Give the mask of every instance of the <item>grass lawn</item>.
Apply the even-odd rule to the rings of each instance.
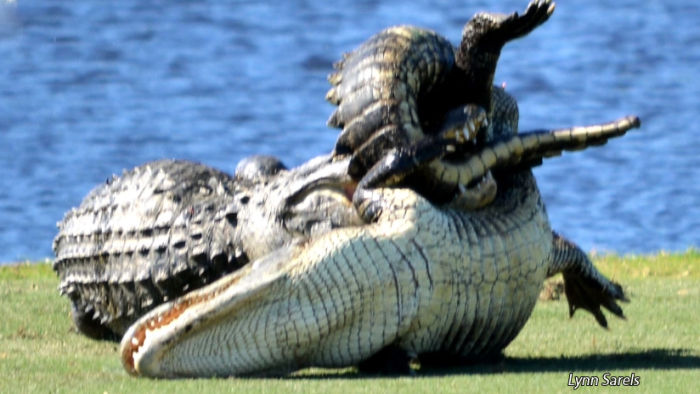
[[[433,371],[419,371],[416,377],[385,378],[363,375],[351,368],[340,370],[309,369],[281,379],[214,379],[161,381],[129,377],[121,367],[115,343],[92,341],[77,334],[71,327],[68,300],[57,293],[57,279],[48,264],[22,264],[0,268],[0,392],[88,392],[93,393],[158,392],[179,393],[231,391],[270,392],[458,392],[571,392],[574,388],[567,386],[570,376],[597,376],[599,387],[583,387],[576,391],[637,392],[700,392],[700,251],[692,250],[680,254],[660,254],[653,256],[594,256],[597,266],[606,274],[622,284],[631,302],[622,306],[628,319],[624,321],[608,314],[609,330],[601,329],[590,314],[580,311],[570,320],[565,299],[539,302],[527,325],[505,352],[506,359],[497,364]],[[640,380],[637,387],[602,387],[605,372],[615,376],[634,374]]]

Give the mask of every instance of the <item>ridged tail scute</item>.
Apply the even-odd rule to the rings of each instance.
[[[492,94],[492,83],[501,49],[509,41],[527,34],[548,19],[554,8],[552,1],[532,1],[522,16],[515,13],[509,16],[490,13],[478,13],[465,26],[461,44],[455,56],[454,49],[448,41],[431,31],[410,26],[400,26],[387,29],[375,35],[335,65],[338,70],[327,78],[333,84],[326,97],[328,101],[338,106],[328,121],[329,126],[343,129],[336,143],[334,154],[338,156],[353,155],[349,174],[358,180],[393,148],[404,148],[439,130],[445,114],[466,104],[476,105],[485,109],[491,116],[493,108],[499,106]],[[481,140],[489,139],[480,135]]]
[[[328,78],[332,85],[326,97],[328,101],[339,106],[327,121],[330,127],[343,128],[335,147],[335,155],[342,155],[359,152],[366,162],[364,166],[371,166],[388,145],[382,141],[391,138],[385,137],[379,141],[375,139],[383,134],[399,137],[399,141],[413,142],[424,135],[417,110],[421,98],[446,79],[454,64],[454,54],[451,44],[445,39],[431,31],[410,26],[397,26],[385,30],[373,36],[336,65],[337,71]]]
[[[580,249],[577,245],[558,234],[554,233],[551,264],[548,273],[548,277],[561,272],[564,279],[564,287],[569,307],[569,315],[573,316],[577,309],[582,309],[591,313],[602,327],[608,328],[607,321],[600,308],[603,307],[620,318],[625,318],[622,309],[616,301],[628,301],[621,286],[602,275],[595,267],[584,251]]]
[[[60,278],[59,291],[69,297],[73,304],[73,318],[79,330],[90,337],[111,338],[121,335],[136,318],[165,300],[176,298],[188,291],[206,284],[245,263],[247,258],[234,248],[231,235],[235,227],[229,219],[236,209],[229,203],[233,192],[233,180],[228,175],[196,163],[182,161],[162,160],[140,166],[94,189],[76,209],[71,210],[59,224],[59,232],[54,241],[53,246],[56,257],[52,266]]]

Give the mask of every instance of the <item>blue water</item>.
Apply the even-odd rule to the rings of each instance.
[[[112,174],[157,158],[187,158],[231,172],[240,158],[253,153],[275,154],[292,166],[331,149],[338,133],[324,125],[333,108],[323,101],[332,62],[377,31],[389,25],[407,23],[432,28],[457,43],[464,22],[477,10],[522,11],[527,1],[478,2],[430,1],[342,1],[329,5],[319,0],[278,2],[189,2],[76,0],[72,2],[5,0],[0,2],[0,262],[49,258],[56,223],[70,207],[78,205],[87,192]],[[507,46],[502,55],[496,79],[520,100],[521,130],[595,123],[634,113],[642,118],[643,128],[600,148],[549,160],[535,171],[554,227],[588,250],[628,253],[681,250],[700,245],[700,143],[697,118],[700,114],[700,7],[697,1],[652,2],[603,0],[560,3],[551,20],[527,37]]]

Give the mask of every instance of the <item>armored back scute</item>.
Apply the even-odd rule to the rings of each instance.
[[[84,200],[78,208],[72,209],[58,225],[59,232],[54,241],[53,248],[56,255],[53,267],[60,277],[59,290],[72,300],[77,327],[104,327],[85,333],[95,337],[106,338],[122,334],[131,322],[153,307],[167,300],[204,285],[247,262],[245,254],[234,246],[234,229],[236,225],[236,210],[233,179],[228,175],[200,164],[184,161],[161,160],[140,166],[95,188]]]
[[[331,162],[331,156],[319,157],[288,171],[274,158],[257,156],[243,160],[235,177],[194,162],[163,160],[142,165],[97,187],[84,200],[79,207],[69,211],[59,225],[59,232],[54,241],[55,262],[54,267],[60,278],[59,290],[71,299],[74,320],[80,332],[95,338],[117,339],[135,319],[161,303],[200,287],[282,246],[340,227],[362,223],[348,198],[347,189],[353,185],[346,173],[347,160]]]

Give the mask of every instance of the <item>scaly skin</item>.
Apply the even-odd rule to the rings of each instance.
[[[299,168],[280,172],[274,177],[234,178],[196,163],[161,161],[142,166],[94,190],[78,208],[69,212],[61,223],[54,245],[57,257],[53,265],[61,280],[60,290],[72,300],[74,321],[81,332],[93,338],[118,339],[135,320],[159,304],[211,282],[253,260],[298,240],[304,240],[337,227],[363,224],[348,199],[356,185],[346,176],[349,158],[332,164],[329,157],[320,157]],[[639,125],[637,118],[624,118],[611,124],[560,130],[525,133],[489,144],[453,172],[440,173],[441,180],[468,183],[495,168],[521,165],[561,151],[601,144]],[[386,177],[394,175],[380,164],[363,179],[362,189],[392,184]],[[461,200],[472,195],[466,192],[449,204],[460,211],[475,204]],[[512,124],[499,123],[499,135],[512,134]],[[409,155],[397,157],[411,165],[422,164]],[[401,175],[405,175],[418,168],[404,169]]]
[[[445,114],[453,113],[465,105],[475,105],[485,109],[491,124],[494,107],[507,107],[499,99],[513,100],[502,95],[492,96],[492,83],[501,49],[509,41],[524,36],[546,21],[554,10],[554,4],[549,1],[532,1],[522,16],[515,13],[507,16],[493,13],[478,13],[465,25],[461,43],[455,51],[447,40],[432,31],[412,26],[401,26],[388,28],[373,36],[335,65],[338,71],[328,77],[332,86],[325,98],[338,106],[328,122],[328,126],[343,128],[336,144],[334,154],[338,156],[353,154],[349,173],[358,180],[391,149],[401,149],[438,132],[451,117]],[[436,185],[432,182],[425,186],[426,180],[432,179],[432,171],[442,171],[439,167],[443,161],[439,160],[431,167],[424,169],[429,173],[413,182],[409,179],[407,185],[437,203],[444,193],[442,184],[437,192],[432,192]],[[480,143],[491,136],[486,126],[479,136]]]
[[[438,160],[456,149],[454,141],[436,141],[429,148],[430,155],[415,150],[426,147],[422,145],[415,145],[403,150],[392,150],[365,175],[358,186],[368,188],[400,184],[403,178],[423,166],[429,167],[438,181],[445,184],[466,185],[484,176],[491,170],[517,165],[540,163],[542,159],[559,155],[564,151],[574,151],[607,143],[608,139],[624,135],[629,129],[640,127],[640,119],[635,116],[628,116],[608,123],[553,130],[545,130],[531,131],[497,139],[486,144],[476,152],[470,155],[456,166]],[[415,157],[419,154],[423,157],[423,162],[416,162]]]
[[[365,149],[380,153],[386,148],[402,145],[425,137],[417,112],[419,99],[433,86],[443,82],[454,65],[454,54],[450,42],[431,31],[409,26],[399,26],[384,30],[371,38],[360,47],[334,66],[339,70],[329,77],[332,87],[326,96],[327,100],[339,106],[328,121],[329,126],[343,128],[335,147],[335,155],[342,155],[354,152],[362,145]]]
[[[131,323],[155,306],[202,286],[298,238],[303,239],[339,226],[347,226],[362,223],[347,197],[345,187],[354,189],[354,184],[347,176],[347,163],[333,163],[328,156],[318,158],[288,172],[265,157],[242,161],[235,177],[193,162],[163,160],[142,165],[94,189],[78,207],[69,211],[61,222],[53,246],[56,256],[53,267],[60,277],[59,290],[71,299],[73,319],[79,331],[93,338],[118,340]],[[338,177],[338,183],[316,183],[330,175]]]
[[[71,209],[59,224],[59,231],[52,246],[56,254],[53,266],[60,279],[59,290],[72,300],[74,322],[80,331],[94,338],[118,339],[135,319],[162,302],[183,294],[183,287],[192,288],[200,287],[246,263],[249,258],[228,242],[232,228],[228,224],[228,218],[235,218],[235,212],[225,210],[232,205],[220,202],[229,200],[233,194],[231,177],[218,171],[194,163],[165,160],[141,166],[94,189],[78,208]],[[213,205],[221,208],[214,213],[208,209]]]
[[[365,361],[389,348],[411,356],[425,354],[429,358],[462,360],[488,357],[498,353],[515,337],[530,315],[544,278],[564,271],[568,286],[575,286],[570,300],[571,312],[579,307],[591,311],[602,325],[600,305],[622,317],[622,311],[615,300],[625,300],[621,287],[603,277],[577,247],[552,233],[533,177],[528,169],[517,169],[522,159],[557,150],[602,143],[602,135],[617,136],[638,125],[638,120],[626,118],[611,125],[578,128],[576,133],[553,132],[551,139],[541,132],[507,140],[505,147],[523,146],[523,150],[509,148],[508,153],[518,152],[505,169],[495,172],[500,188],[495,200],[486,208],[472,212],[459,208],[438,208],[410,189],[373,189],[358,187],[354,202],[368,225],[337,229],[305,242],[283,247],[208,286],[162,306],[137,321],[124,336],[121,345],[122,362],[129,373],[154,377],[233,375],[283,373],[309,366],[346,366]],[[486,157],[500,151],[499,144],[485,147],[474,157]],[[535,144],[516,144],[517,140],[543,143],[542,150]],[[498,160],[488,163],[495,169]]]
[[[122,362],[130,373],[156,377],[234,375],[257,373],[282,373],[309,366],[337,367],[356,364],[391,344],[411,354],[446,352],[466,357],[476,357],[499,351],[511,341],[527,320],[537,299],[540,286],[547,274],[552,246],[552,233],[532,176],[527,172],[511,177],[518,184],[498,196],[490,208],[474,213],[437,209],[421,196],[407,189],[382,189],[367,191],[362,201],[381,205],[382,213],[376,223],[359,227],[338,229],[304,244],[278,251],[204,288],[158,308],[142,318],[129,329],[121,344]]]

